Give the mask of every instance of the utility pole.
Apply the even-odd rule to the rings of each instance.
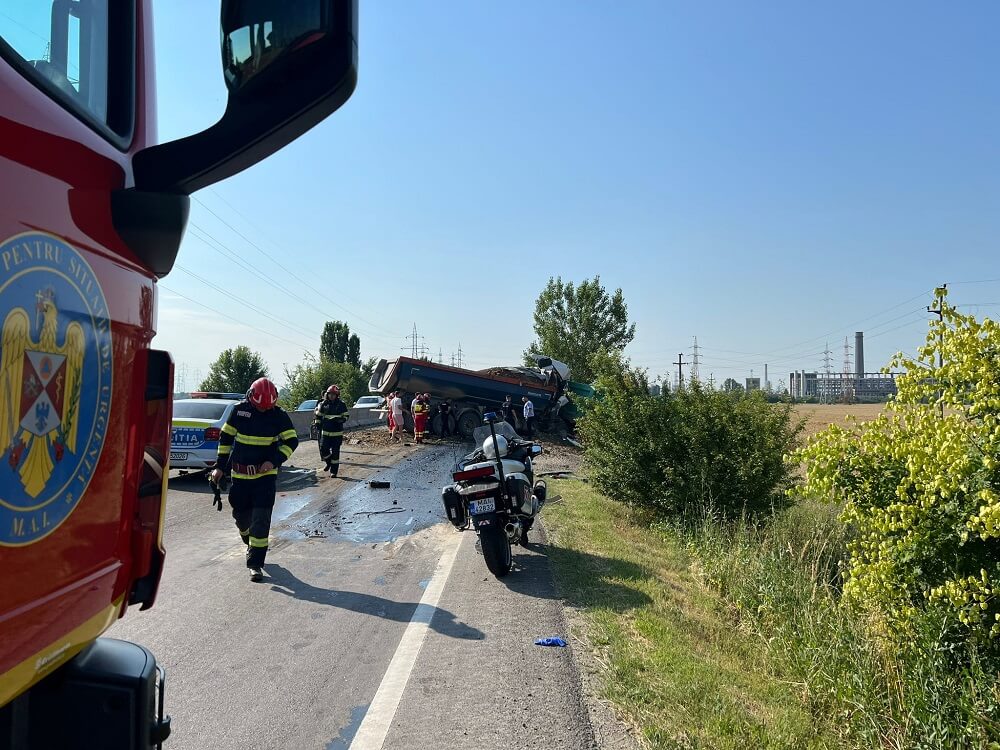
[[[693,346],[693,361],[691,366],[690,377],[692,382],[699,380],[700,351],[696,335],[695,335]]]
[[[710,389],[714,390],[715,381],[714,380],[714,373],[710,373],[709,382]]]
[[[464,365],[463,358],[463,352],[461,343],[459,342],[457,354],[457,367],[461,369]]]
[[[682,369],[684,364],[683,359],[683,354],[679,352],[676,364],[678,368],[678,390],[681,390],[683,387],[683,371]]]
[[[943,367],[943,337],[944,332],[943,315],[946,309],[946,304],[944,301],[944,295],[947,290],[947,282],[936,289],[935,288],[936,303],[938,307],[927,306],[927,311],[938,316],[939,320],[938,345],[938,371],[937,378],[940,383],[941,374],[940,371]],[[939,388],[938,392],[939,410],[941,418],[944,416],[943,389]]]
[[[824,364],[823,369],[826,381],[826,386],[824,394],[824,402],[829,403],[832,389],[832,362],[831,351],[827,341],[824,352]]]
[[[438,364],[443,364],[443,355],[442,350],[439,346]]]
[[[418,344],[417,346],[418,336],[417,326],[414,322],[412,334],[409,338],[412,338],[411,345],[411,357],[415,359],[418,357]]]

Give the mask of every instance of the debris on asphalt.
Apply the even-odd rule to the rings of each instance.
[[[406,509],[398,506],[381,510],[369,511],[357,511],[352,515],[364,515],[367,517],[374,515],[405,512]]]
[[[559,637],[549,637],[547,638],[540,638],[535,640],[533,644],[540,646],[567,647],[568,643],[565,640]]]
[[[370,480],[368,484],[371,489],[389,489],[391,484],[387,481],[377,480]]]

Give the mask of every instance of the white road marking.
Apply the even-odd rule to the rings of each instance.
[[[444,551],[416,609],[408,624],[363,720],[350,745],[350,750],[381,750],[435,611],[457,556],[463,535],[455,534]]]

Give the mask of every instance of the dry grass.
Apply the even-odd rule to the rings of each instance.
[[[852,405],[836,404],[827,405],[813,404],[801,404],[793,407],[796,416],[807,419],[803,436],[808,438],[824,430],[833,424],[843,424],[846,416],[853,416],[860,422],[873,420],[884,411],[886,404],[856,404]]]

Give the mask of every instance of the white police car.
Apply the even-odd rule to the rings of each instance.
[[[178,399],[173,402],[173,412],[170,453],[170,469],[200,470],[212,468],[216,462],[221,429],[226,422],[233,408],[244,399],[244,394],[226,393],[194,392],[189,399]]]

